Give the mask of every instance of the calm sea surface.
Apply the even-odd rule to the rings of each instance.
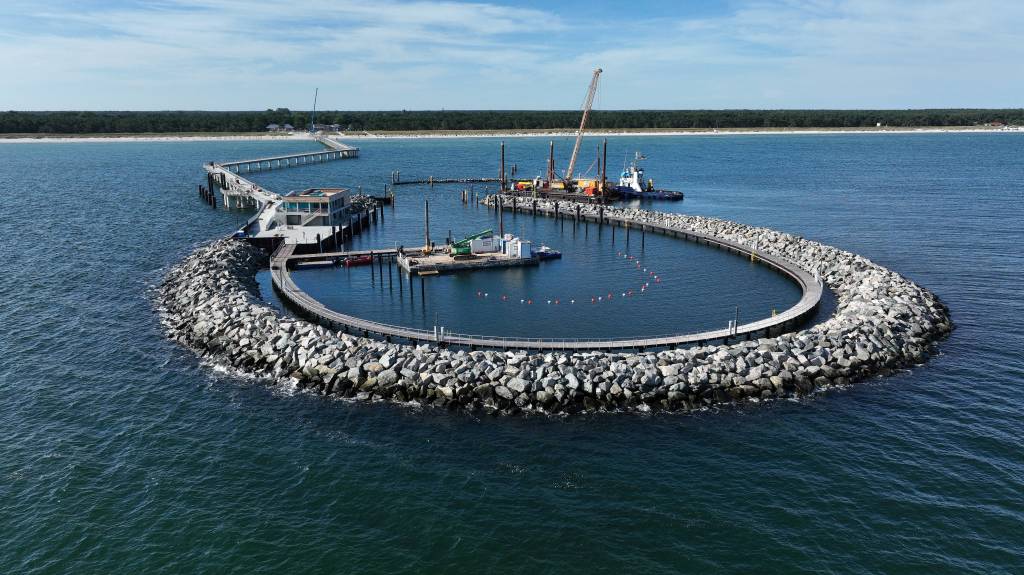
[[[199,244],[237,229],[247,214],[207,208],[196,196],[203,161],[235,159],[314,149],[302,142],[66,143],[0,144],[1,233],[0,321],[0,573],[559,572],[1024,573],[1024,338],[1021,328],[1024,254],[1024,134],[923,134],[612,138],[610,165],[640,149],[658,187],[683,190],[687,201],[650,206],[770,226],[862,254],[932,289],[949,305],[958,328],[927,365],[894,376],[800,400],[689,415],[498,418],[379,405],[361,405],[290,393],[202,366],[192,353],[162,339],[150,292],[165,271]],[[787,281],[738,257],[657,236],[622,236],[521,216],[504,218],[507,230],[564,251],[565,259],[534,268],[431,279],[412,291],[366,269],[307,271],[295,274],[301,285],[336,309],[395,323],[489,333],[625,336],[720,327],[739,305],[743,321],[792,304],[800,295]],[[361,141],[361,159],[261,174],[254,179],[276,191],[340,184],[379,194],[395,168],[405,177],[496,174],[497,139]],[[430,197],[434,241],[496,227],[494,213],[458,201],[458,188],[403,188],[384,222],[356,240],[358,248],[422,243],[422,200]],[[547,139],[509,139],[508,154],[523,176],[543,170]],[[591,305],[589,298],[610,293],[614,300]],[[555,147],[564,156],[572,142],[560,138]],[[640,271],[621,256],[640,257]]]

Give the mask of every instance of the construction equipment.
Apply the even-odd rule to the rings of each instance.
[[[493,235],[493,229],[488,229],[466,237],[461,240],[452,243],[451,248],[451,255],[466,255],[471,254],[471,242],[479,238],[488,237]]]
[[[581,144],[583,135],[591,110],[594,98],[596,93],[599,77],[602,72],[601,68],[594,69],[594,71],[583,106],[583,112],[580,126],[577,132],[576,139],[568,168],[565,174],[564,181],[567,185],[571,187],[573,174]]]

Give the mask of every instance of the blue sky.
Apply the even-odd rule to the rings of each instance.
[[[66,1],[6,0],[0,27],[0,109],[246,110],[282,107],[309,109],[314,87],[320,87],[320,109],[575,109],[580,105],[593,67],[605,69],[595,107],[602,109],[669,108],[849,108],[1024,107],[1024,2],[1013,0],[820,0],[568,1],[468,2],[421,0],[304,0],[295,2],[234,0]]]

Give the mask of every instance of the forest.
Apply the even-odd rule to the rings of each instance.
[[[1024,125],[1024,109],[912,109],[903,110],[597,110],[592,113],[589,128],[596,130],[659,129],[814,128],[905,127],[973,126],[998,123]],[[270,124],[289,124],[300,130],[309,128],[311,112],[280,108],[261,111],[0,111],[0,134],[83,134],[264,132]],[[339,125],[343,131],[547,130],[575,129],[580,121],[580,111],[538,111],[516,110],[474,111],[404,111],[316,111],[316,124]]]

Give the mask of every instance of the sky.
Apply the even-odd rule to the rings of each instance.
[[[417,0],[147,0],[4,0],[0,31],[0,110],[260,110],[270,108],[311,109],[314,89],[319,88],[319,110],[579,109],[594,67],[603,68],[595,109],[624,109],[1024,107],[1024,0],[617,0],[535,0],[476,2]]]

